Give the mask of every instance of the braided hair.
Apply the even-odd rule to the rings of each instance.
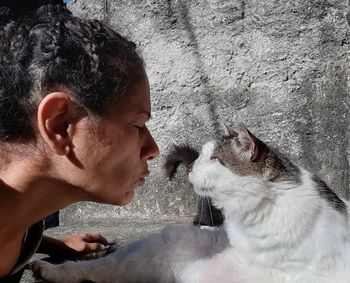
[[[113,30],[97,20],[90,20],[74,17],[61,0],[0,0],[0,142],[28,142],[36,139],[33,121],[39,103],[46,94],[53,91],[67,91],[90,113],[102,116],[107,105],[125,92],[129,85],[144,74],[143,61],[137,53],[135,44],[129,41]]]

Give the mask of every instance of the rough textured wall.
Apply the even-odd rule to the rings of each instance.
[[[96,209],[96,204],[80,204],[69,208],[63,215],[79,215],[119,217],[170,217],[191,215],[195,210],[195,197],[183,174],[174,182],[167,182],[162,169],[163,159],[171,144],[187,142],[198,147],[205,141],[217,135],[221,130],[219,121],[223,120],[232,125],[241,120],[259,137],[270,144],[278,147],[297,163],[318,174],[341,195],[348,198],[350,190],[350,143],[349,47],[350,35],[347,17],[350,7],[349,0],[282,0],[278,1],[256,0],[169,0],[125,1],[101,0],[89,1],[77,0],[69,6],[78,15],[103,20],[137,43],[146,62],[152,94],[153,118],[149,124],[163,155],[151,165],[152,173],[147,186],[140,190],[135,202],[123,208],[107,206],[98,206],[98,212],[94,214],[89,210]]]

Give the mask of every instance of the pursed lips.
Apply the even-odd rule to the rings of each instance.
[[[140,176],[139,180],[141,183],[142,186],[145,182],[145,178],[151,173],[148,171],[148,169],[146,169],[147,171],[141,175],[141,178]]]

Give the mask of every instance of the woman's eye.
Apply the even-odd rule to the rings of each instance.
[[[145,126],[146,125],[134,125],[138,130],[142,130]]]

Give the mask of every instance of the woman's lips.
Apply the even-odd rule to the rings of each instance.
[[[140,184],[140,186],[144,185],[145,183],[145,178],[151,173],[147,170],[144,174],[142,174],[140,178],[138,180]]]

